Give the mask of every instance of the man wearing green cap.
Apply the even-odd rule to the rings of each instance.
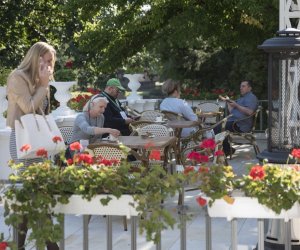
[[[135,121],[130,117],[129,117],[125,110],[122,108],[121,104],[117,98],[120,92],[125,90],[118,79],[116,78],[112,78],[107,81],[107,83],[105,89],[100,95],[106,97],[109,102],[103,114],[105,118],[104,125],[104,127],[110,128],[117,129],[121,132],[121,135],[128,135],[130,134],[129,125],[132,121]]]

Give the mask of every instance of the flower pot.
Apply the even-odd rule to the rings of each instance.
[[[129,195],[123,195],[118,199],[112,195],[96,195],[89,201],[85,199],[80,195],[72,195],[69,199],[69,203],[65,204],[58,203],[53,209],[54,213],[73,214],[100,215],[109,215],[126,216],[128,219],[132,216],[137,216],[138,212],[136,211],[135,207],[137,207],[137,202],[135,202],[133,196]],[[101,199],[105,199],[109,196],[111,199],[107,205],[102,205],[100,201]]]
[[[229,204],[223,199],[218,199],[213,203],[211,207],[208,205],[208,213],[210,217],[224,217],[228,220],[232,220],[234,218],[260,218],[279,219],[283,219],[286,221],[293,218],[300,218],[300,206],[298,202],[294,204],[292,208],[288,210],[282,210],[280,214],[276,214],[275,212],[264,205],[260,204],[257,198],[243,197],[232,197],[235,199],[233,204]]]
[[[60,105],[56,110],[52,111],[52,114],[57,117],[58,116],[67,116],[75,114],[75,111],[71,109],[67,106],[68,101],[70,100],[72,96],[69,91],[69,88],[77,83],[76,81],[71,81],[67,82],[52,82],[49,84],[56,88],[57,91],[56,92],[54,95],[55,99],[60,103]]]
[[[139,79],[144,75],[142,74],[124,74],[124,77],[128,78],[129,80],[128,86],[131,90],[132,91],[128,97],[127,98],[128,101],[133,101],[138,100],[143,98],[137,93],[137,91],[141,85],[139,81]]]

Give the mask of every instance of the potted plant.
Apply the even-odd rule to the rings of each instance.
[[[102,158],[94,159],[91,155],[84,153],[80,153],[81,145],[78,143],[72,143],[71,149],[77,151],[72,160],[67,161],[67,166],[63,167],[54,164],[47,158],[47,152],[41,149],[37,154],[46,158],[43,162],[33,164],[18,175],[11,175],[10,180],[12,184],[6,192],[5,196],[6,224],[17,227],[25,214],[28,221],[28,227],[31,231],[29,239],[35,240],[38,247],[43,248],[46,240],[57,241],[61,238],[61,229],[60,225],[62,217],[61,214],[53,214],[53,209],[59,204],[67,204],[73,195],[79,195],[84,199],[89,200],[100,194],[105,195],[99,202],[99,206],[110,206],[110,200],[114,197],[119,198],[123,195],[131,195],[137,205],[135,208],[139,213],[141,219],[139,225],[141,233],[145,231],[148,240],[158,241],[160,237],[160,231],[168,227],[173,227],[176,221],[168,210],[165,209],[161,202],[170,196],[174,196],[181,188],[181,184],[185,179],[184,174],[178,174],[170,175],[159,165],[149,168],[141,167],[139,172],[132,172],[131,166],[125,161],[121,163],[119,167],[115,167],[116,162],[107,160]],[[60,159],[64,161],[63,151]],[[49,214],[56,219],[54,223]],[[13,169],[21,166],[12,165]],[[23,150],[27,150],[25,146]],[[18,185],[21,181],[22,185]]]
[[[224,166],[224,164],[212,164],[202,163],[199,167],[196,176],[193,172],[192,176],[194,181],[200,181],[199,189],[203,192],[203,196],[197,198],[199,205],[204,206],[209,201],[209,207],[213,206],[216,201],[223,206],[222,210],[224,214],[228,212],[225,207],[225,202],[227,207],[247,202],[249,201],[252,205],[269,208],[267,209],[256,209],[265,215],[271,211],[272,216],[275,217],[279,215],[285,217],[285,211],[293,210],[291,214],[295,215],[295,207],[300,199],[300,174],[298,165],[288,165],[264,164],[263,166],[257,165],[251,167],[248,174],[240,177],[236,176],[233,171],[231,166]],[[300,149],[294,149],[291,154],[292,158],[300,159]],[[235,211],[245,217],[245,208],[239,207]],[[243,197],[243,202],[235,202],[239,197]],[[192,152],[193,159],[201,159],[201,155],[196,157]],[[231,213],[234,209],[229,209]],[[220,208],[218,212],[220,216]],[[218,202],[223,199],[223,202]]]

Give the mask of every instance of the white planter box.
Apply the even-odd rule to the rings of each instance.
[[[232,220],[234,218],[258,218],[279,219],[283,219],[287,222],[290,219],[296,218],[300,218],[300,207],[298,202],[294,204],[292,208],[288,210],[282,210],[280,214],[276,214],[275,212],[263,205],[258,202],[257,198],[243,197],[233,197],[235,200],[233,204],[228,204],[225,200],[221,199],[216,200],[210,208],[208,205],[208,213],[210,217],[224,217],[228,220]]]
[[[55,213],[74,214],[98,215],[109,215],[126,216],[128,219],[132,216],[137,216],[138,214],[135,208],[138,204],[134,201],[133,196],[129,195],[123,195],[118,199],[112,195],[97,195],[93,197],[90,201],[84,199],[79,195],[72,195],[69,199],[69,204],[62,204],[60,203],[56,205],[54,209],[53,209]],[[107,198],[108,196],[112,198],[106,206],[101,204],[100,199]]]

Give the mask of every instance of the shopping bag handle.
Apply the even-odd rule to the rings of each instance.
[[[35,120],[38,130],[40,130],[40,128],[38,122],[36,118],[36,112],[32,98],[30,99],[31,101],[31,103],[33,111],[33,115],[35,119]],[[46,117],[44,112],[40,106],[39,109],[48,127],[51,132],[52,130],[48,121]]]

